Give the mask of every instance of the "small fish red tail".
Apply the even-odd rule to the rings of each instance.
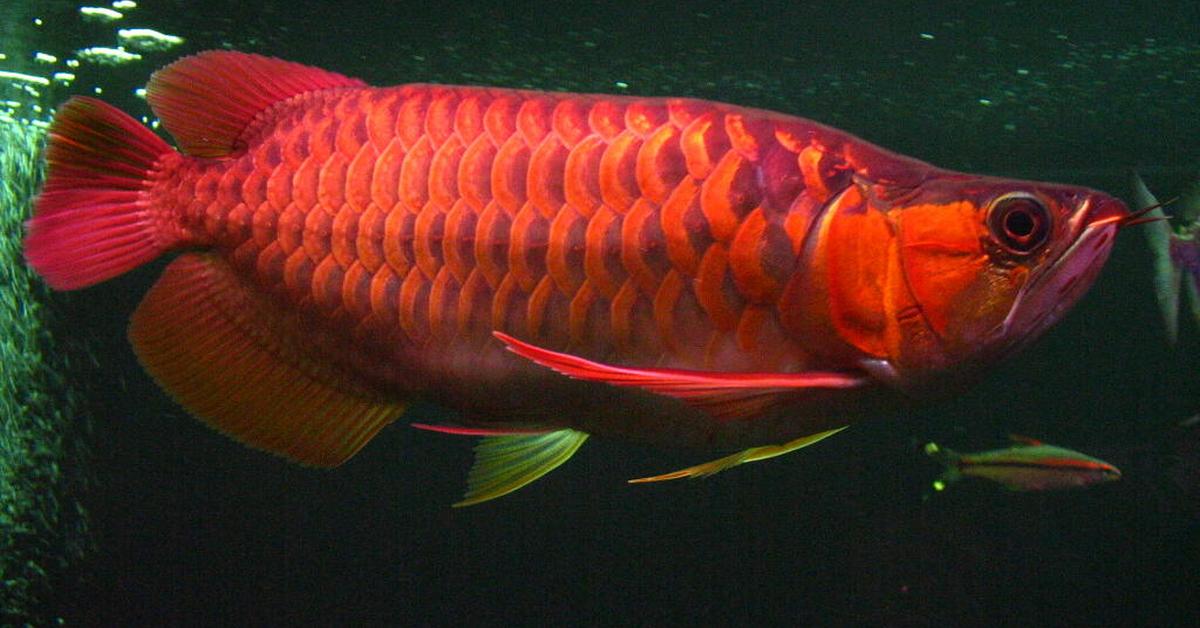
[[[165,156],[176,154],[170,145],[125,113],[99,100],[75,96],[60,108],[50,129],[46,156],[48,167],[47,181],[36,204],[25,241],[25,258],[52,288],[63,290],[78,289],[115,277],[151,260],[182,242],[182,229],[174,228],[149,198],[150,183]]]

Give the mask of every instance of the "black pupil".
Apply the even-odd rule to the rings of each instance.
[[[1033,233],[1035,226],[1035,221],[1033,217],[1026,208],[1015,208],[1007,214],[1005,221],[1005,228],[1009,235],[1022,239],[1029,237]]]
[[[1022,254],[1031,253],[1047,240],[1049,228],[1049,215],[1045,207],[1037,201],[1026,198],[1004,199],[994,208],[990,222],[992,232],[1001,245],[1015,253]]]

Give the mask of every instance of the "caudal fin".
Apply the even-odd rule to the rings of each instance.
[[[173,228],[152,203],[147,190],[163,156],[175,153],[168,143],[122,111],[94,98],[74,97],[59,109],[51,126],[46,154],[48,165],[47,180],[27,227],[24,253],[29,264],[53,289],[66,290],[83,288],[127,272],[181,243],[181,230]]]

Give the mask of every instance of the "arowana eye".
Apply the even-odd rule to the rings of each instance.
[[[1009,252],[1020,255],[1027,255],[1037,250],[1048,240],[1051,224],[1050,212],[1043,204],[1034,198],[1020,196],[1001,198],[990,208],[987,220],[988,227],[994,239]]]

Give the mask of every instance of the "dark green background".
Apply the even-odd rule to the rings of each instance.
[[[152,385],[124,341],[125,321],[161,265],[63,299],[61,334],[91,337],[101,349],[99,366],[82,386],[93,402],[97,484],[86,496],[100,550],[58,601],[69,624],[339,623],[370,624],[842,624],[853,622],[920,624],[1159,624],[1196,617],[1200,528],[1200,444],[1169,427],[1200,410],[1200,333],[1185,316],[1179,348],[1167,348],[1151,291],[1149,260],[1140,233],[1128,232],[1092,291],[1062,324],[965,394],[897,420],[865,422],[808,451],[698,481],[627,487],[625,479],[694,464],[709,455],[592,440],[564,467],[525,490],[481,507],[454,511],[470,461],[471,441],[392,426],[346,466],[329,473],[300,469],[228,442],[189,418]],[[1193,2],[808,3],[579,4],[415,8],[398,3],[144,2],[122,26],[145,25],[188,38],[182,53],[224,46],[320,65],[379,84],[431,81],[711,98],[805,115],[943,167],[1091,185],[1127,197],[1127,169],[1138,166],[1164,198],[1196,176],[1200,118],[1200,4]],[[1126,471],[1121,482],[1073,493],[1015,495],[988,485],[960,485],[925,502],[921,494],[939,469],[918,451],[928,438],[965,450],[999,447],[1012,431],[1105,457]],[[116,69],[80,70],[79,92],[99,83],[115,103],[139,112],[145,105],[127,94],[173,53]],[[67,6],[37,34],[51,53],[107,40],[115,26],[83,25]],[[419,405],[408,416],[428,422],[440,410]]]

